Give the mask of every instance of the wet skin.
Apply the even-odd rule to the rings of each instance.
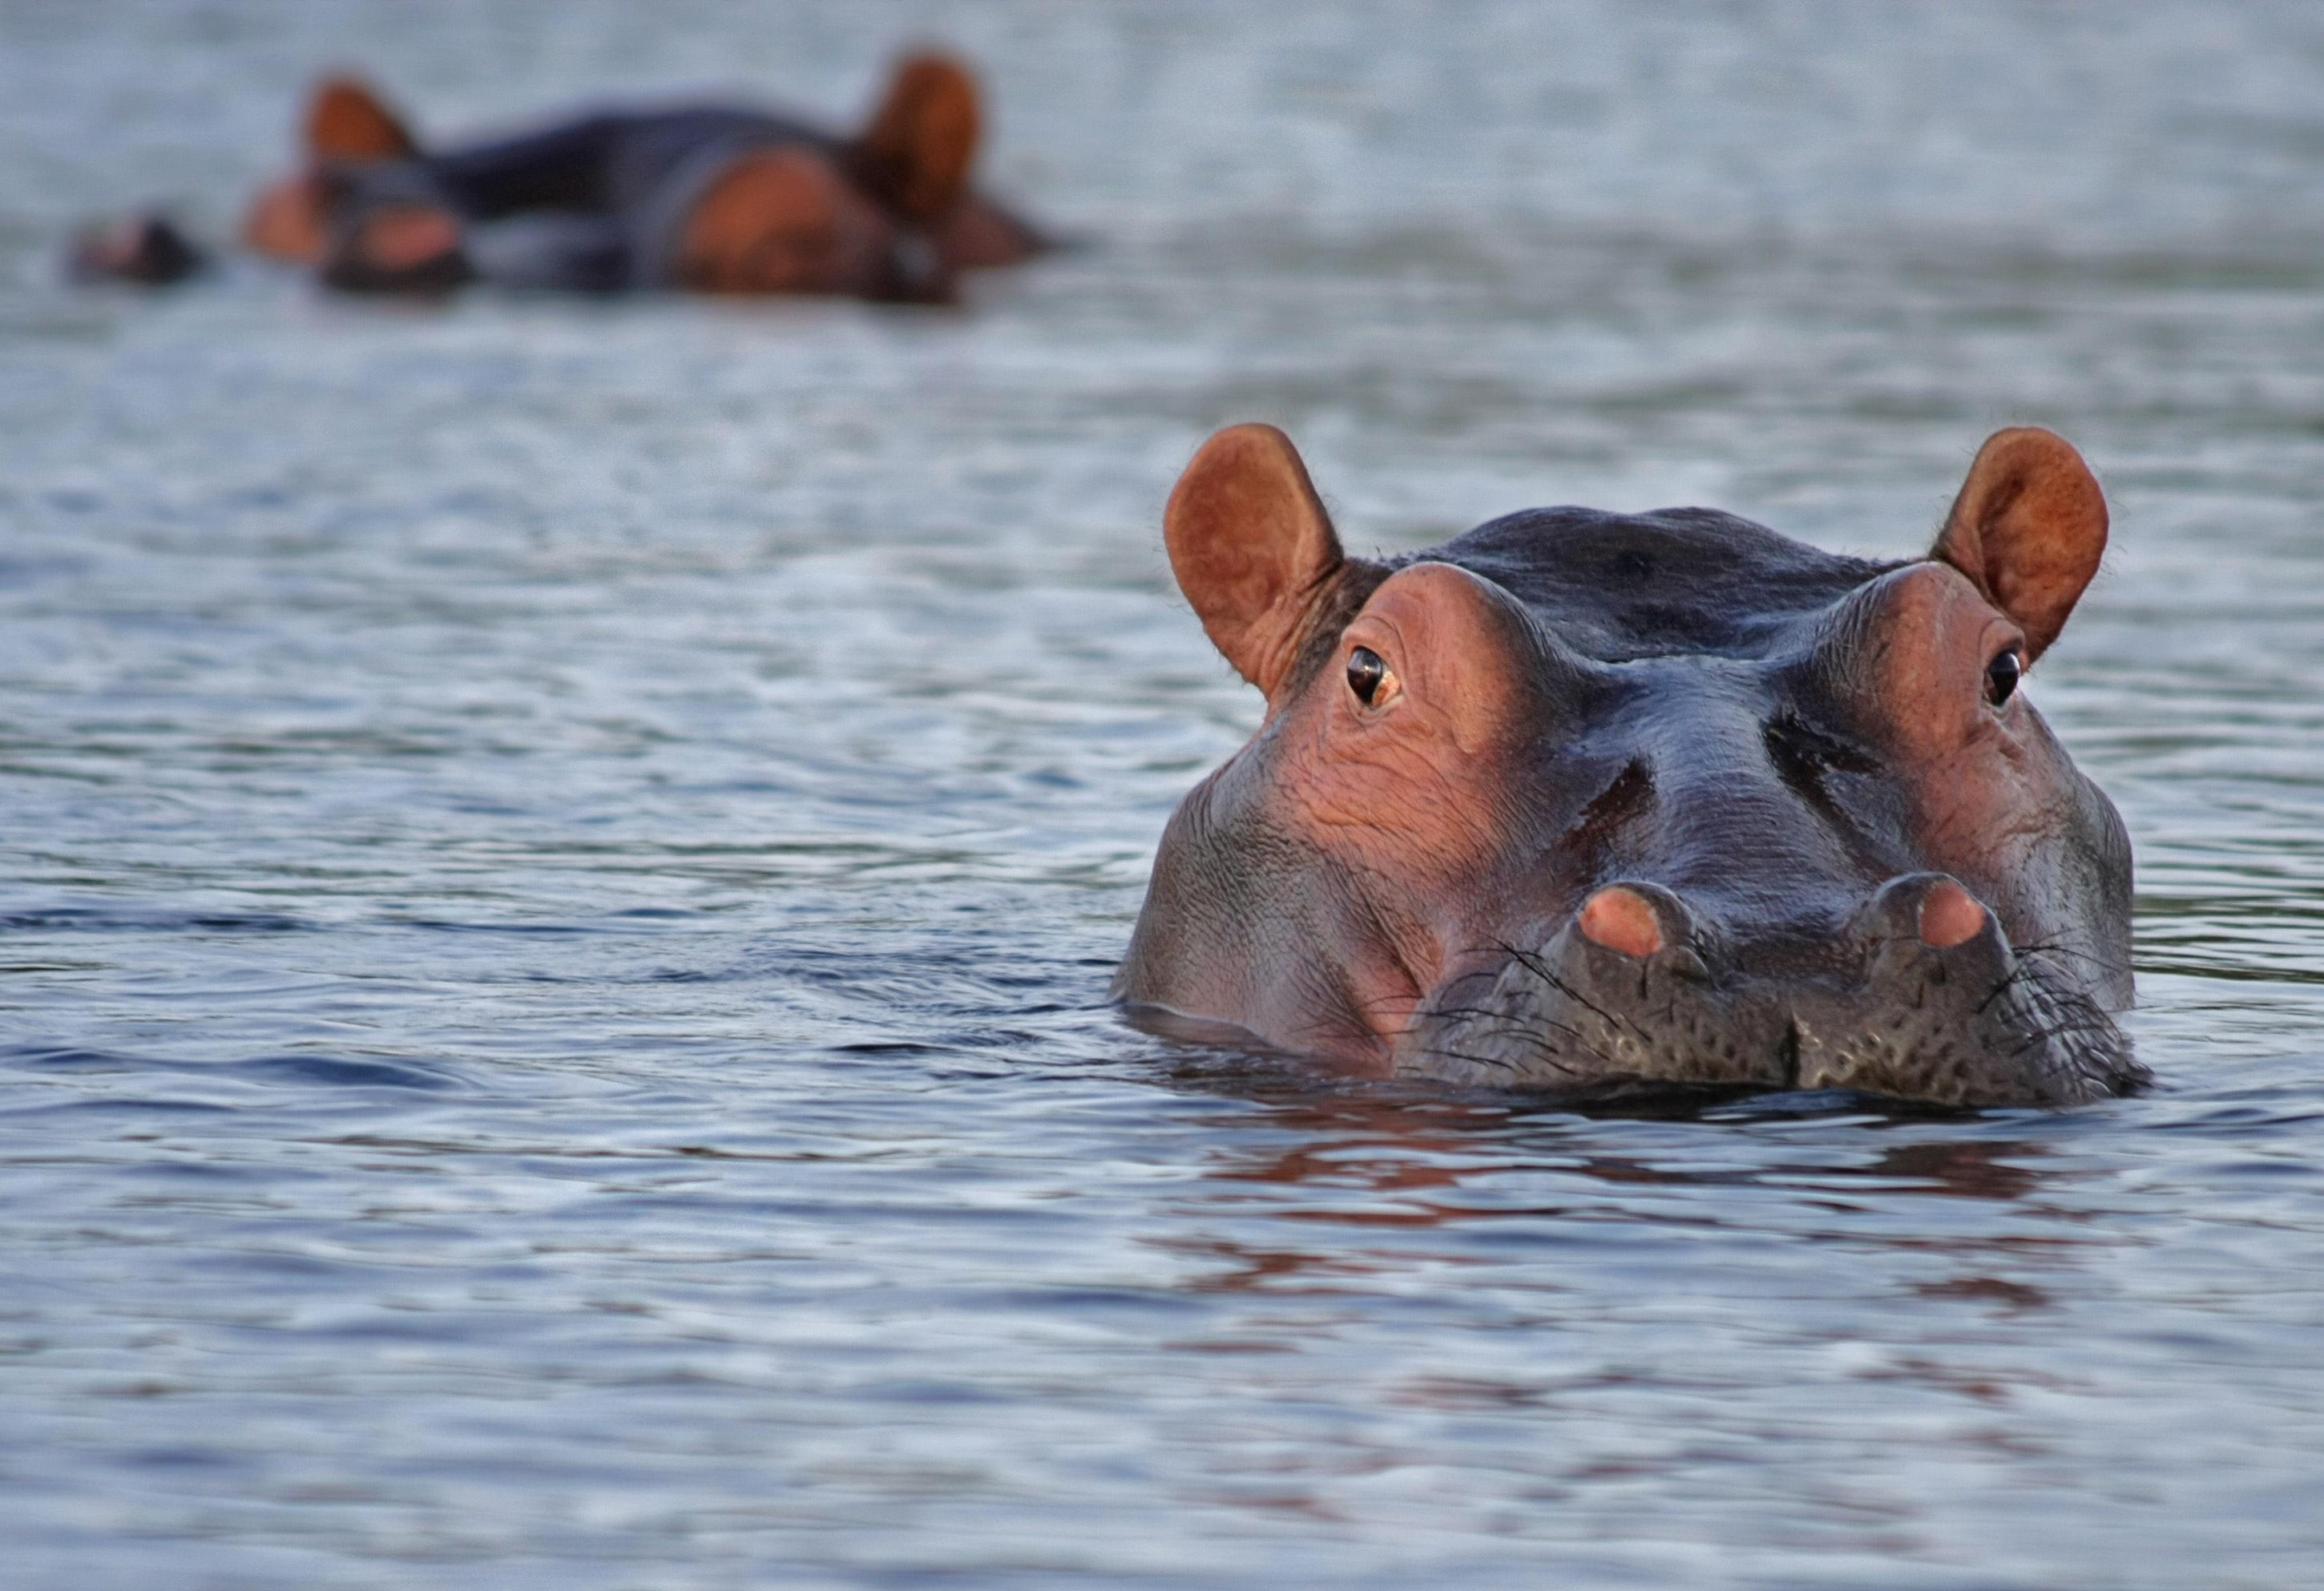
[[[1288,439],[1254,425],[1213,437],[1180,479],[1166,519],[1172,568],[1215,645],[1268,699],[1264,724],[1173,816],[1114,994],[1142,1020],[1172,1030],[1230,1033],[1366,1072],[1578,1092],[1664,1085],[1846,1088],[1947,1105],[2070,1104],[2126,1090],[2145,1079],[2110,1014],[2130,1004],[2130,849],[2117,813],[2054,740],[2018,680],[2054,641],[2098,564],[2107,533],[2104,497],[2078,453],[2046,430],[2004,430],[1985,444],[1929,557],[1889,565],[1827,553],[1707,508],[1621,515],[1571,506],[1513,513],[1404,560],[1347,559]]]

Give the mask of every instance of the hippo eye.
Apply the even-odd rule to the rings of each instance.
[[[1985,677],[1986,696],[1989,703],[1997,708],[2006,703],[2015,691],[2023,672],[2023,665],[2015,649],[1997,653],[1988,664]]]
[[[1347,678],[1350,687],[1360,700],[1368,707],[1375,705],[1384,682],[1390,677],[1385,661],[1370,649],[1359,646],[1351,651],[1347,665]]]

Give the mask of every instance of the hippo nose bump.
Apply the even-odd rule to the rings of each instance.
[[[1634,880],[1608,883],[1592,892],[1577,913],[1572,927],[1582,939],[1620,957],[1642,962],[1651,958],[1657,967],[1693,976],[1709,976],[1699,945],[1700,932],[1696,918],[1678,896],[1661,885]]]
[[[1576,919],[1582,934],[1595,943],[1630,957],[1643,958],[1659,951],[1665,942],[1661,923],[1653,903],[1634,888],[1618,884],[1600,888],[1587,900]]]
[[[1935,948],[1949,948],[1965,942],[1983,930],[1987,917],[1987,910],[1964,888],[1950,878],[1941,878],[1928,888],[1920,903],[1916,919],[1917,934],[1923,943]]]
[[[1945,952],[1989,937],[2002,943],[1991,910],[1959,881],[1942,873],[1923,872],[1894,877],[1877,891],[1859,919],[1858,931],[1872,945],[1889,943]]]

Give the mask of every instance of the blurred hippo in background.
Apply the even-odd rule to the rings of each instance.
[[[204,254],[170,215],[150,211],[88,227],[77,236],[67,255],[67,272],[74,281],[87,282],[111,281],[154,287],[172,285],[201,272],[206,263]]]
[[[303,120],[300,169],[262,190],[244,222],[243,241],[259,254],[314,269],[326,284],[348,291],[439,293],[473,282],[591,293],[662,289],[727,294],[835,294],[882,301],[942,302],[954,297],[962,272],[1019,263],[1050,246],[1039,230],[974,189],[972,178],[984,123],[980,93],[968,69],[946,55],[922,52],[899,62],[867,125],[852,135],[833,134],[795,118],[742,106],[705,104],[585,113],[495,140],[426,148],[375,91],[354,78],[328,79],[312,92]],[[151,281],[150,250],[131,246],[162,218],[140,217],[85,235],[72,259],[76,275]]]
[[[1889,564],[1828,553],[1703,507],[1626,515],[1570,506],[1514,513],[1408,559],[1347,558],[1299,458],[1280,431],[1242,425],[1210,439],[1170,497],[1165,535],[1175,576],[1218,649],[1268,704],[1254,738],[1185,799],[1167,826],[1114,995],[1149,1026],[1323,1056],[1358,1072],[1591,1094],[1681,1086],[1765,1089],[1840,1088],[1953,1105],[2073,1104],[2129,1090],[2146,1079],[2110,1014],[2130,1004],[2131,849],[2114,806],[2072,763],[2021,688],[2099,566],[2108,520],[2101,490],[2076,450],[2045,430],[2005,430],[1984,444],[1928,557]]]

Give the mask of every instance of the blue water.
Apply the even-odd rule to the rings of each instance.
[[[0,1583],[32,1587],[996,1586],[2285,1586],[2324,1578],[2324,14],[2309,5],[934,5],[25,4],[0,22]],[[1519,505],[1714,503],[1833,547],[1897,556],[1923,546],[1985,432],[2031,420],[2081,445],[2115,504],[2110,567],[2028,689],[2123,809],[2139,848],[2142,1097],[2071,1113],[1923,1117],[1802,1096],[1665,1119],[1323,1081],[1128,1031],[1102,1003],[1167,812],[1258,717],[1168,586],[1159,506],[1199,437],[1240,418],[1291,429],[1352,545],[1408,549]],[[973,52],[995,93],[994,182],[1102,245],[982,286],[965,313],[492,299],[423,311],[333,302],[251,266],[167,298],[66,290],[51,251],[76,218],[161,198],[214,236],[280,155],[307,76],[360,62],[437,131],[597,94],[733,85],[844,117],[896,42],[934,36]]]

